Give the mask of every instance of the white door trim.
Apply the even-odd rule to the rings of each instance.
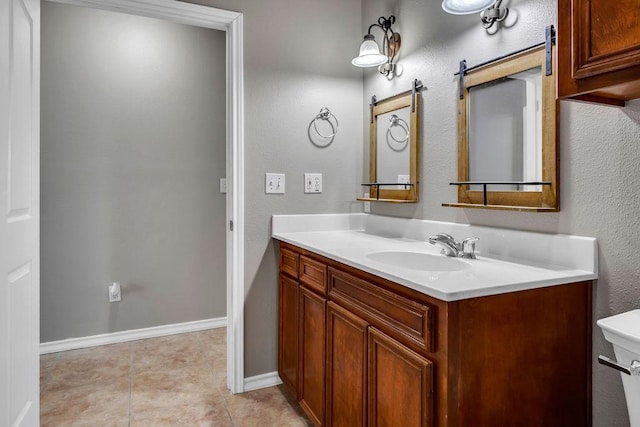
[[[244,124],[243,17],[241,13],[192,4],[174,0],[49,0],[55,2],[78,6],[83,6],[161,19],[184,24],[226,31],[227,35],[227,140],[226,144],[227,162],[227,224],[233,223],[233,231],[227,230],[227,317],[228,321],[227,334],[227,369],[228,387],[232,393],[242,393],[244,388],[244,197]]]

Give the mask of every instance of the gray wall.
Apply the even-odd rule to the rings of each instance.
[[[447,184],[457,177],[456,81],[453,75],[461,59],[466,59],[470,66],[542,41],[545,26],[556,22],[556,2],[552,0],[512,0],[503,2],[511,8],[510,23],[517,17],[516,24],[491,35],[481,28],[477,15],[465,16],[448,15],[441,10],[439,1],[391,0],[369,0],[363,3],[363,31],[381,15],[396,14],[397,28],[404,38],[399,60],[404,66],[404,74],[391,82],[369,71],[365,75],[363,107],[372,94],[382,97],[407,89],[414,78],[421,79],[427,89],[423,92],[421,186],[420,203],[414,206],[374,205],[373,211],[380,214],[557,233],[564,233],[596,237],[599,242],[599,275],[594,294],[593,357],[593,426],[629,426],[620,375],[595,363],[598,354],[613,355],[612,347],[605,341],[595,323],[597,319],[640,307],[640,216],[640,168],[640,101],[629,102],[625,109],[568,102],[561,102],[560,147],[560,179],[561,211],[557,213],[529,213],[474,210],[440,207],[442,202],[456,201],[456,189]],[[362,132],[369,134],[365,125]]]
[[[271,214],[318,213],[336,213],[361,211],[362,207],[355,199],[361,188],[363,138],[362,133],[362,71],[350,65],[363,37],[361,30],[361,0],[195,0],[191,2],[244,13],[245,118],[245,207],[245,377],[276,371],[277,365],[277,269],[276,250],[270,236]],[[332,144],[324,149],[311,144],[307,133],[309,124],[323,106],[328,107],[339,119],[339,130]],[[286,195],[265,195],[264,184],[266,172],[286,173]],[[319,194],[303,194],[303,172],[318,172],[323,174],[323,192]]]
[[[226,316],[225,251],[225,195],[219,193],[218,179],[225,176],[225,33],[128,15],[45,2],[42,6],[42,149],[41,338],[42,342]],[[123,287],[123,301],[111,305],[107,300],[107,284],[119,280]]]
[[[251,376],[275,371],[277,364],[277,269],[276,250],[270,238],[270,215],[284,213],[327,213],[361,211],[361,205],[354,200],[360,190],[360,177],[362,173],[362,71],[352,66],[350,62],[357,52],[361,38],[361,0],[297,0],[195,0],[191,2],[244,13],[245,123],[245,201],[246,205],[245,220],[245,376]],[[312,144],[307,133],[309,124],[323,106],[329,107],[339,120],[339,132],[329,146],[320,148]],[[96,299],[100,305],[106,297],[106,287],[101,284],[75,299],[77,309],[68,314],[78,323],[96,317],[97,309],[84,300]],[[283,195],[264,195],[265,172],[285,173],[287,194]],[[303,193],[303,172],[323,172],[323,193],[307,195]],[[63,32],[47,35],[47,25],[43,23],[43,55],[52,39],[73,39],[76,35]],[[167,311],[168,303],[148,298],[148,310]],[[73,233],[84,238],[87,232],[68,225],[66,234]],[[46,294],[42,299],[65,300],[63,296]],[[194,214],[211,218],[210,214],[201,209]],[[102,269],[100,256],[95,257],[96,269]],[[150,289],[135,287],[142,297]],[[218,184],[216,178],[210,188],[215,194]],[[102,202],[110,196],[103,194],[95,199]],[[158,226],[156,237],[165,240]],[[43,103],[44,107],[47,88],[43,86]],[[215,297],[201,298],[199,304]],[[43,206],[42,217],[46,215],[47,206]],[[60,209],[72,210],[65,203]],[[110,318],[110,313],[104,313],[102,319]],[[43,151],[47,143],[43,136]],[[43,65],[43,75],[48,71]],[[78,335],[90,335],[79,331]]]

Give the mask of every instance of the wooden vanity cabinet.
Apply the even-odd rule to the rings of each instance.
[[[640,5],[638,0],[622,0],[618,1],[600,0],[558,0],[558,97],[598,102],[623,106],[626,100],[640,98]]]
[[[279,253],[278,300],[279,311],[278,316],[278,371],[280,378],[293,395],[298,399],[298,321],[299,291],[298,272],[299,254],[282,246]]]
[[[327,299],[302,286],[300,290],[299,321],[299,357],[298,361],[299,371],[299,402],[301,406],[314,423],[319,426],[324,425],[325,399],[325,369],[326,313]]]
[[[339,427],[367,427],[367,344],[369,323],[333,302],[329,302],[327,317],[327,391],[326,420],[328,426]]]
[[[326,290],[326,265],[281,246],[279,260],[279,280],[278,373],[284,384],[296,398],[307,415],[318,426],[324,425],[325,401],[325,387],[326,309],[327,305]]]
[[[291,307],[294,283],[298,284],[297,325],[280,325],[279,371],[285,385],[297,395],[302,407],[316,425],[339,426],[418,426],[422,427],[513,426],[589,426],[591,422],[591,283],[575,283],[448,302],[442,301],[398,284],[281,242],[281,266],[293,252],[299,256],[298,281],[281,269],[280,307],[290,312],[279,316],[280,322],[290,322],[296,318]],[[297,352],[297,375],[290,372],[294,357],[282,353]],[[297,349],[291,344],[296,328],[298,339]],[[297,389],[292,388],[291,378],[297,377]]]
[[[423,427],[432,425],[433,411],[433,363],[426,358],[409,349],[371,326],[368,331],[368,425],[372,427],[387,426]]]
[[[298,400],[298,392],[298,314],[299,284],[297,281],[283,273],[279,273],[279,289],[278,352],[278,372],[281,379],[285,385]]]
[[[327,392],[326,425],[336,427],[357,427],[394,425],[403,426],[431,426],[433,410],[432,393],[433,382],[432,373],[432,362],[381,332],[362,319],[346,310],[333,302],[329,302],[327,322]]]

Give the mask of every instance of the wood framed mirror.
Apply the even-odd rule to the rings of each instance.
[[[461,69],[462,75],[458,108],[458,181],[450,184],[458,186],[458,203],[443,203],[443,206],[542,212],[554,212],[559,210],[558,184],[558,153],[557,132],[558,114],[555,76],[553,72],[555,50],[548,41],[543,44],[465,71]]]
[[[420,102],[419,89],[423,86],[417,80],[414,84],[414,89],[380,101],[371,100],[370,117],[369,182],[361,184],[369,190],[370,198],[362,197],[357,200],[398,203],[414,203],[418,201],[419,180],[418,171],[418,150],[419,132],[418,114]]]

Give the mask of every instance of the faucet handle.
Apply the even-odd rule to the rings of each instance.
[[[447,238],[454,242],[455,242],[455,238],[451,235],[446,233],[437,233],[436,237],[437,236],[442,236]]]
[[[428,241],[432,243],[436,241],[442,241],[444,238],[449,243],[454,246],[455,246],[458,251],[460,248],[460,243],[457,242],[454,237],[449,234],[445,233],[436,233],[438,234],[431,235],[428,237]]]
[[[471,237],[465,238],[462,242],[462,246],[461,257],[471,259],[476,259],[475,251],[475,247],[476,243],[480,239],[477,237]]]

